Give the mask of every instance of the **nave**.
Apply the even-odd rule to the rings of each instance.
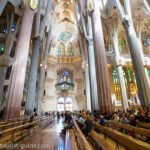
[[[83,150],[100,149],[128,149],[145,150],[150,149],[150,19],[150,0],[0,0],[0,146],[4,149],[10,149],[20,143],[30,147],[21,147],[28,150],[31,146],[36,148],[37,144],[43,144],[48,141],[49,149]],[[65,117],[65,124],[62,119],[57,121],[59,114]]]
[[[45,128],[40,130],[26,140],[20,143],[21,144],[23,144],[18,147],[20,148],[15,148],[12,150],[20,150],[23,146],[27,148],[24,148],[25,150],[35,149],[31,148],[34,143],[37,146],[39,146],[39,148],[35,148],[36,149],[39,150],[43,149],[46,150],[64,150],[65,148],[65,138],[64,140],[61,136],[60,138],[60,133],[63,127],[63,119],[57,120],[55,117],[55,119],[52,124],[51,124]],[[29,148],[26,147],[29,146]]]

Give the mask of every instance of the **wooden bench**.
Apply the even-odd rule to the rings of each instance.
[[[5,131],[0,132],[0,144],[4,145],[8,145],[14,143],[12,144],[19,142],[17,141],[22,140],[26,137],[31,135],[36,131],[34,130],[39,128],[39,120],[36,121],[34,121],[30,123],[25,123],[27,124],[17,126],[9,129],[3,130]],[[50,120],[49,123],[53,121],[53,118],[51,117],[49,117],[45,119]],[[42,121],[40,122],[43,122],[43,118]]]
[[[93,127],[98,129],[102,129],[103,127],[103,130],[101,130],[104,135],[105,133],[105,136],[107,136],[113,140],[116,141],[117,144],[120,144],[129,149],[134,150],[141,150],[142,147],[145,150],[150,150],[150,144],[148,144],[140,140],[134,138],[128,135],[122,133],[116,130],[114,130],[108,127],[104,127],[95,123],[93,123]],[[97,128],[98,127],[100,128]]]
[[[21,122],[16,122],[14,123],[9,123],[4,125],[0,125],[0,131],[6,129],[17,126],[21,124]]]
[[[136,122],[137,126],[145,128],[150,129],[150,123],[138,122],[140,121]]]
[[[133,133],[141,135],[141,136],[150,137],[150,130],[144,128],[132,126],[127,124],[122,124],[118,122],[112,121],[108,123],[112,125],[110,126],[114,129],[118,129],[116,130],[123,129],[127,131],[129,131]]]
[[[0,122],[0,125],[3,125],[7,123],[8,122]]]
[[[77,137],[77,141],[79,146],[81,150],[92,150],[92,148],[88,142],[83,134],[77,124],[75,120],[73,120],[75,129],[75,136]]]
[[[67,129],[66,131],[65,144],[65,150],[78,150],[78,147],[76,142],[75,135],[73,129]]]
[[[90,137],[95,141],[98,146],[99,147],[103,150],[116,150],[116,146],[115,146],[105,139],[103,135],[102,137],[102,135],[95,132],[96,131],[91,131],[89,134]]]

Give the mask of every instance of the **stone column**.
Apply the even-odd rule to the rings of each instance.
[[[89,31],[89,36],[87,38],[88,55],[89,67],[89,76],[90,84],[89,82],[91,89],[91,109],[94,110],[99,110],[98,99],[97,85],[96,74],[95,59],[94,51],[93,38],[92,27],[91,18],[92,17],[88,16],[88,25],[89,29],[88,33]]]
[[[121,65],[120,65],[118,66],[117,67],[118,76],[119,80],[120,89],[122,104],[123,110],[125,110],[126,111],[128,107],[128,102],[126,88],[124,79],[123,70]]]
[[[92,14],[92,24],[93,34],[94,44],[95,50],[94,48],[95,54],[96,67],[97,77],[97,82],[98,96],[100,111],[102,114],[106,112],[107,111],[112,112],[112,104],[110,88],[109,77],[107,65],[107,61],[104,42],[103,36],[102,25],[101,21],[100,10],[98,9],[98,5],[96,0],[95,2],[95,8],[93,13]]]
[[[91,111],[91,92],[89,78],[89,71],[88,66],[85,66],[85,76],[86,90],[86,96],[87,106],[87,110]]]
[[[95,59],[94,50],[93,39],[88,38],[87,41],[88,39],[88,54],[89,60],[88,58],[89,62],[89,73],[90,71],[89,75],[90,77],[91,93],[91,99],[92,97],[91,102],[91,106],[92,110],[99,110],[98,100],[97,85],[96,74]]]
[[[39,54],[40,44],[41,42],[40,37],[37,37],[33,39],[33,48],[34,48],[32,52],[32,56],[31,61],[30,70],[28,82],[28,87],[27,96],[25,110],[25,114],[31,116],[33,112],[34,108],[35,99],[36,83],[37,76],[38,64]]]
[[[124,110],[126,111],[128,107],[128,102],[126,88],[124,78],[122,65],[121,64],[122,60],[120,60],[120,54],[118,46],[118,34],[116,33],[119,33],[114,31],[112,38],[112,42],[114,50],[115,56],[115,61],[117,65],[116,67],[117,69],[119,81],[120,91],[122,104],[123,110]]]
[[[122,22],[125,29],[129,45],[131,55],[133,66],[135,73],[138,89],[140,97],[141,103],[141,104],[143,107],[148,106],[150,106],[150,84],[148,80],[147,81],[147,76],[145,71],[144,66],[142,59],[139,44],[135,41],[138,41],[135,30],[133,24],[132,20],[128,17],[124,17]]]
[[[32,28],[34,13],[35,12],[28,8],[25,8],[25,9],[22,20],[20,31],[16,47],[15,60],[15,62],[12,68],[11,76],[10,80],[10,84],[8,94],[7,104],[4,113],[4,119],[21,117],[20,116],[20,111],[23,94],[24,83],[25,79],[26,66],[28,57],[29,47],[30,40]]]
[[[43,92],[44,84],[45,70],[44,66],[40,67],[40,74],[38,86],[37,92],[38,96],[37,94],[37,101],[38,99],[37,104],[37,113],[40,115],[42,112],[42,102]]]

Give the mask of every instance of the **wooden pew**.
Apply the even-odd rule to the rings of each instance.
[[[75,134],[77,137],[78,144],[81,150],[92,150],[92,148],[88,142],[83,134],[77,124],[75,120],[73,120],[75,129]]]
[[[13,123],[21,120],[21,118],[11,118],[7,120],[7,123]]]
[[[35,121],[34,121],[30,123],[27,123],[23,125],[19,125],[19,126],[4,130],[5,131],[0,132],[0,144],[3,145],[8,145],[13,143],[13,144],[18,142],[18,141],[23,139],[28,136],[32,135],[34,133],[35,129],[37,129],[39,125],[39,120]],[[52,117],[48,117],[47,120],[47,121],[50,120],[49,123],[53,121],[53,118]],[[43,122],[44,119],[43,118],[41,122]]]
[[[145,128],[150,129],[150,123],[138,122],[140,121],[136,122],[137,126]]]
[[[98,129],[102,129],[103,127],[103,130],[101,130],[102,132],[103,133],[110,138],[120,144],[129,149],[134,150],[141,150],[142,147],[145,150],[150,150],[150,144],[148,144],[140,140],[134,138],[128,135],[121,133],[118,131],[112,129],[108,127],[104,127],[95,123],[93,123],[93,127]],[[99,128],[96,127],[100,126],[99,127]]]
[[[115,129],[120,129],[121,128],[128,131],[131,131],[132,133],[139,134],[146,137],[150,137],[150,130],[143,128],[139,127],[135,127],[127,124],[122,124],[118,122],[112,121],[110,123],[112,128]]]
[[[65,150],[78,150],[78,147],[76,142],[75,135],[73,129],[67,129],[66,131],[65,144]]]
[[[14,123],[10,123],[2,125],[0,125],[0,131],[6,129],[17,126],[21,124],[21,122],[16,122]]]
[[[1,120],[0,125],[3,125],[7,123],[8,122],[2,122]]]
[[[116,146],[115,146],[109,142],[109,141],[104,138],[104,136],[102,136],[102,135],[95,132],[96,131],[91,131],[89,134],[89,135],[96,143],[102,150],[116,150]]]

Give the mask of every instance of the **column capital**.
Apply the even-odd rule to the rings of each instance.
[[[27,9],[28,8],[33,11],[37,11],[38,6],[39,2],[39,0],[23,0],[24,5]]]
[[[120,64],[114,66],[117,67],[117,68],[121,66],[122,68],[122,65]]]
[[[127,27],[133,26],[133,22],[130,16],[126,15],[125,15],[122,20],[122,25],[123,23],[124,28],[129,28]]]
[[[39,36],[37,36],[33,38],[33,42],[35,42],[37,44],[41,44],[41,37]]]
[[[88,15],[91,16],[92,16],[92,12],[93,13],[95,8],[95,4],[94,0],[88,0],[88,5],[87,3],[88,7],[87,9],[88,11]]]
[[[88,45],[93,45],[93,38],[92,37],[88,37],[86,38],[88,42]]]

